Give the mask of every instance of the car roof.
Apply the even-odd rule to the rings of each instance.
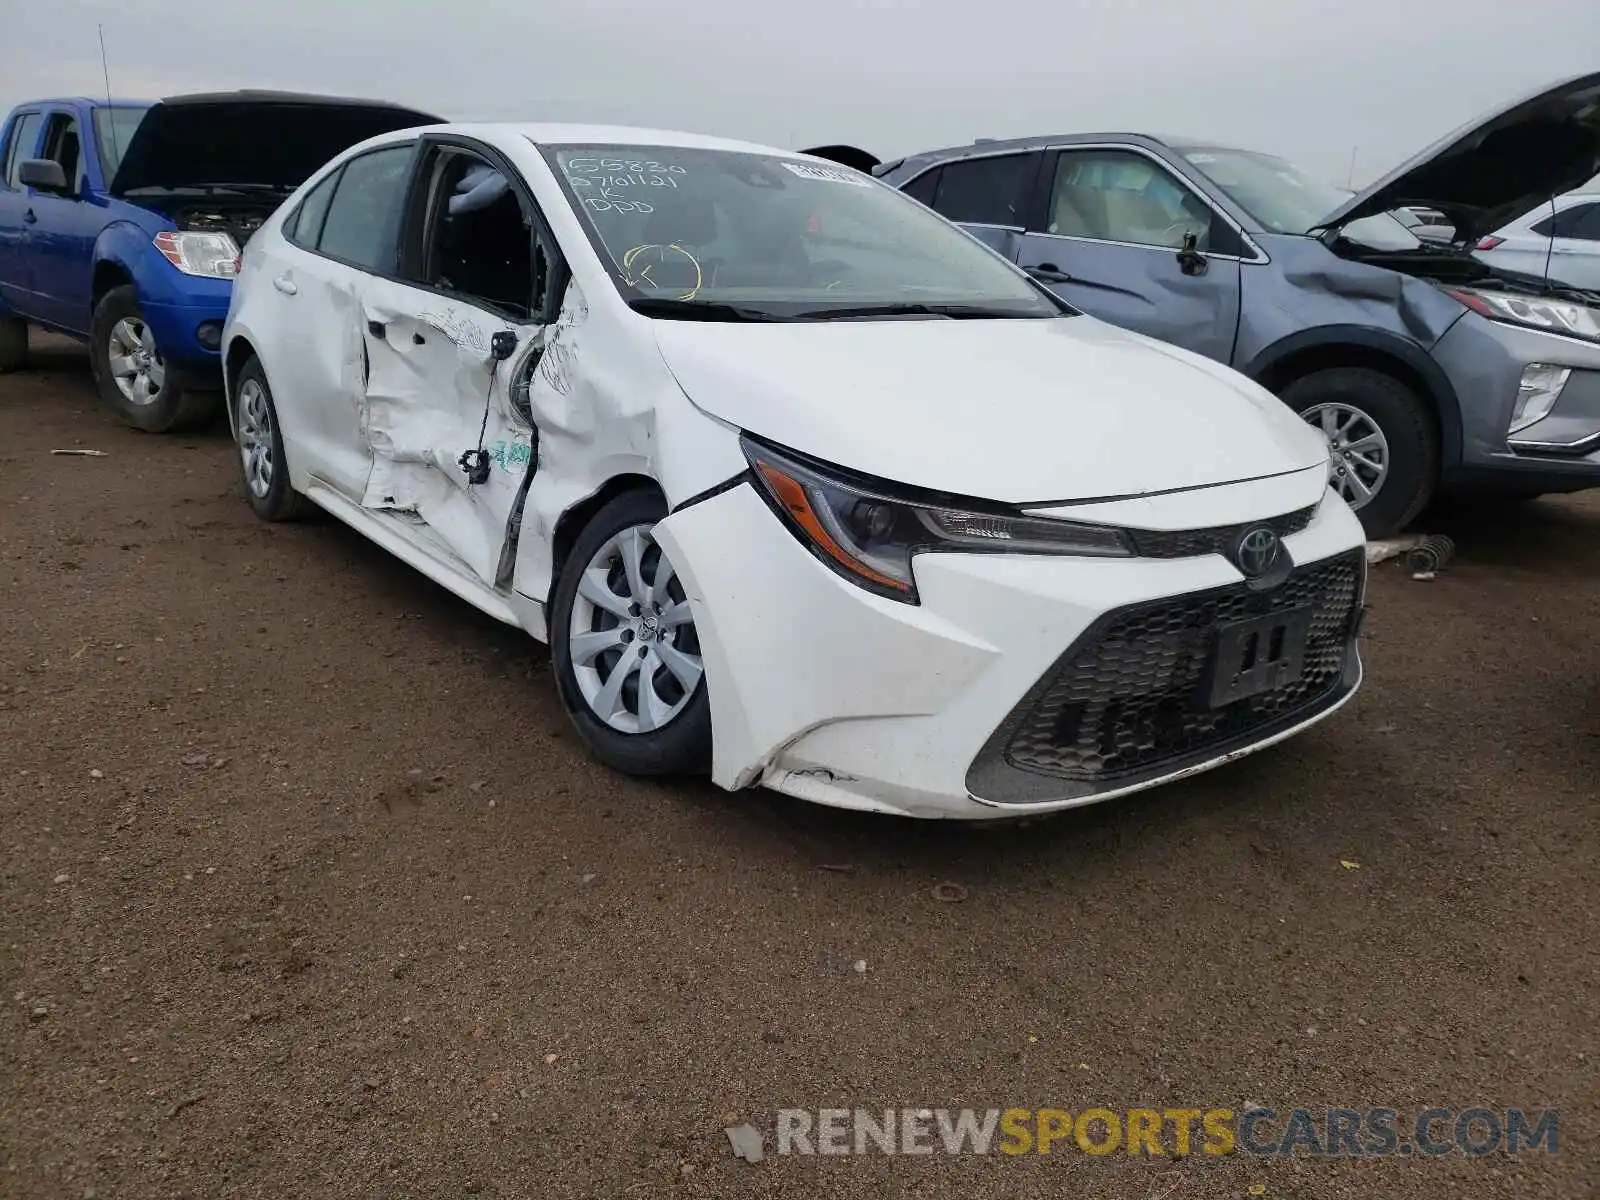
[[[456,133],[492,142],[521,138],[538,145],[621,145],[660,146],[733,151],[803,158],[796,151],[739,140],[673,130],[615,125],[563,123],[457,122],[430,128],[434,132]]]
[[[882,176],[909,168],[928,169],[939,163],[1008,153],[1033,151],[1055,146],[1081,145],[1108,142],[1131,144],[1151,149],[1165,149],[1185,153],[1201,151],[1259,154],[1265,153],[1209,140],[1156,133],[1123,130],[1119,131],[1096,131],[1049,135],[1034,135],[1010,139],[980,139],[968,144],[918,152],[886,162],[873,173]]]
[[[1128,131],[1109,132],[1081,132],[1051,135],[1033,135],[1009,139],[982,139],[966,144],[919,152],[906,156],[906,162],[915,159],[947,159],[1017,151],[1026,151],[1069,142],[1112,140],[1141,142],[1162,145],[1172,144],[1171,140],[1153,134]]]
[[[109,100],[105,97],[73,96],[75,97],[57,97],[23,101],[14,106],[17,109],[30,109],[51,107],[84,106],[95,108],[148,108],[155,102],[143,99],[114,98]]]

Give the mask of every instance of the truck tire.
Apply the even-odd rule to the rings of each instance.
[[[27,364],[28,350],[28,328],[26,322],[20,318],[12,316],[2,316],[0,320],[0,374],[9,373],[22,369]]]
[[[1315,371],[1291,382],[1280,393],[1282,399],[1309,423],[1330,437],[1330,457],[1335,471],[1331,483],[1351,503],[1369,539],[1391,536],[1408,526],[1430,502],[1438,479],[1440,458],[1439,438],[1432,415],[1423,400],[1405,384],[1380,371],[1363,367],[1341,367]]]
[[[95,307],[90,326],[90,366],[103,402],[132,427],[155,433],[175,432],[208,422],[220,408],[218,395],[190,391],[169,380],[169,370],[140,311],[137,289],[129,284],[109,290]]]

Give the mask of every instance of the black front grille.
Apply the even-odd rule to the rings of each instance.
[[[1149,558],[1180,558],[1216,554],[1229,555],[1245,531],[1263,526],[1271,527],[1281,538],[1303,531],[1310,523],[1316,511],[1314,506],[1267,520],[1235,525],[1176,531],[1128,530],[1137,555]]]
[[[1347,648],[1357,625],[1365,568],[1364,554],[1359,551],[1297,569],[1271,590],[1254,590],[1243,584],[1134,606],[1114,612],[1091,628],[1035,686],[998,732],[1005,762],[1021,771],[1097,784],[1153,772],[1175,761],[1217,750],[1333,698],[1345,674]],[[1204,685],[1219,626],[1305,605],[1314,607],[1301,675],[1288,685],[1218,708],[1209,707]]]

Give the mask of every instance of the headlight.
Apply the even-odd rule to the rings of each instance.
[[[1520,379],[1518,393],[1508,428],[1508,434],[1514,434],[1538,422],[1550,413],[1571,374],[1570,368],[1534,362],[1525,368]]]
[[[157,248],[179,270],[189,275],[220,278],[234,278],[239,272],[240,250],[232,237],[225,233],[184,231],[165,231],[156,235],[154,241]]]
[[[911,563],[915,553],[930,551],[993,552],[1127,558],[1134,553],[1125,535],[1115,528],[1009,514],[1001,510],[979,511],[938,504],[935,499],[895,497],[744,437],[741,444],[762,492],[786,525],[823,562],[848,579],[870,591],[909,603],[918,603]]]
[[[1477,291],[1468,289],[1448,289],[1450,295],[1480,314],[1491,319],[1591,340],[1600,340],[1600,311],[1573,302],[1504,292]]]

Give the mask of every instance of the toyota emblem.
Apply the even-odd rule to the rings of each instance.
[[[1246,531],[1240,538],[1235,551],[1235,564],[1244,575],[1251,578],[1261,577],[1277,563],[1281,550],[1281,543],[1277,534],[1269,527],[1255,527]]]

